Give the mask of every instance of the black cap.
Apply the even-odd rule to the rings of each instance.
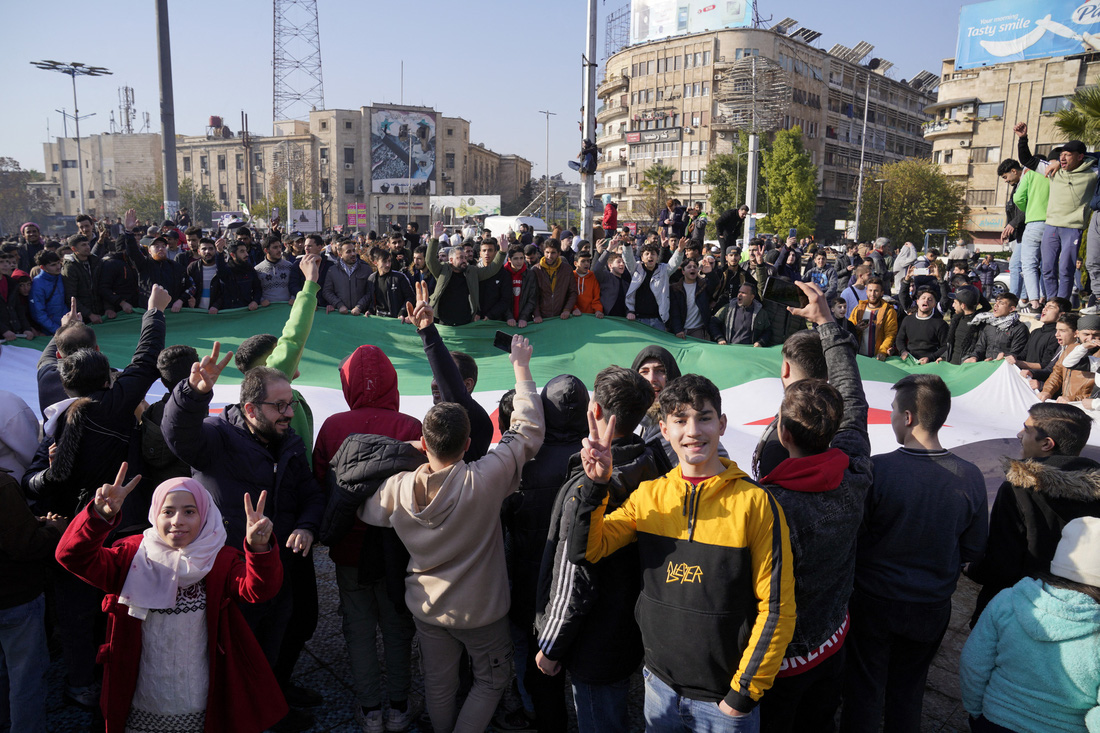
[[[1085,154],[1087,151],[1085,144],[1081,141],[1077,140],[1070,140],[1062,146],[1062,151],[1080,154]]]

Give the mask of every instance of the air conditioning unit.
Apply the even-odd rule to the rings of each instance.
[[[636,190],[641,190],[641,188],[640,184],[634,184],[633,187]]]
[[[353,168],[353,164],[351,163],[344,163],[344,169],[347,170],[352,170]]]
[[[208,173],[208,169],[206,166],[202,166],[200,169],[201,173]]]
[[[263,169],[262,165],[256,165],[252,168],[254,172],[261,172]]]
[[[959,140],[958,143],[960,148],[967,148],[971,146],[972,141],[964,139],[963,140]]]
[[[974,113],[976,107],[972,104],[961,105],[960,111],[963,113]]]
[[[629,161],[628,164],[629,167],[634,167],[636,166],[636,162],[634,161]]]

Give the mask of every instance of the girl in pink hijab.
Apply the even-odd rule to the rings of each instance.
[[[263,515],[267,492],[261,492],[254,508],[250,496],[245,495],[246,537],[243,549],[226,547],[222,515],[207,490],[194,478],[172,478],[154,491],[149,512],[150,527],[141,535],[124,538],[107,549],[102,544],[117,523],[120,508],[141,477],[123,483],[128,467],[123,463],[114,484],[100,486],[93,501],[70,524],[57,548],[57,559],[67,570],[109,594],[104,604],[109,614],[107,639],[98,659],[105,664],[101,702],[107,733],[130,731],[261,731],[279,721],[288,709],[263,653],[233,601],[255,603],[273,598],[282,584],[282,569],[272,533],[271,520]]]

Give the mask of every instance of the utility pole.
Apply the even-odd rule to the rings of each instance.
[[[171,59],[169,20],[167,0],[156,0],[157,39],[160,92],[163,182],[164,216],[166,220],[171,220],[178,211],[179,203],[174,116],[174,102]]]
[[[583,80],[584,91],[583,104],[582,149],[595,141],[595,77],[597,64],[595,60],[597,45],[597,0],[588,0],[587,17],[587,41],[586,50],[583,60],[584,67]],[[580,197],[581,205],[580,239],[586,239],[591,236],[593,228],[593,218],[595,179],[595,172],[585,173],[582,169]],[[582,166],[585,159],[582,154]]]
[[[866,77],[865,102],[861,140],[861,151],[859,169],[857,194],[855,216],[855,239],[859,242],[859,236],[862,208],[862,197],[864,177],[864,167],[869,101],[869,92],[870,72],[868,71]]]
[[[550,111],[540,110],[539,113],[546,115],[546,164],[545,173],[544,212],[544,222],[549,226],[550,199],[549,188],[549,183],[550,177],[549,170],[549,116],[558,114]]]
[[[873,181],[879,184],[878,208],[876,228],[876,239],[880,238],[881,223],[882,203],[884,191],[884,185],[887,179],[880,179]]]

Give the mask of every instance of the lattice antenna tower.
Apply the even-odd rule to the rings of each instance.
[[[316,0],[273,0],[273,121],[292,119],[307,119],[311,110],[324,108],[323,82],[317,4]]]
[[[133,123],[137,116],[137,112],[134,108],[134,91],[132,87],[124,86],[119,89],[119,123],[121,134],[133,134]]]
[[[604,53],[601,60],[605,60],[629,44],[630,36],[630,27],[631,11],[629,3],[611,12],[607,17],[604,48]]]
[[[762,134],[779,129],[792,100],[792,91],[786,71],[776,62],[767,57],[754,55],[737,60],[720,74],[717,87],[718,116],[725,122],[751,133]]]

